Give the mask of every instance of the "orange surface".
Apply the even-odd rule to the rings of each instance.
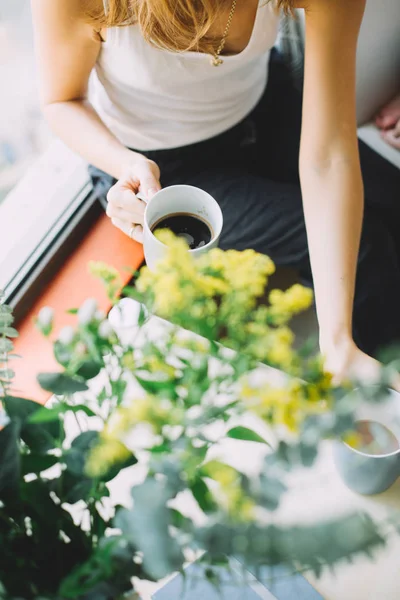
[[[15,394],[45,403],[50,394],[42,390],[36,381],[37,373],[60,370],[53,356],[51,342],[40,334],[34,324],[34,318],[43,306],[50,306],[55,309],[56,315],[53,337],[64,326],[75,322],[76,317],[65,313],[67,309],[78,307],[87,297],[96,297],[102,310],[108,310],[110,306],[102,285],[88,273],[88,263],[93,260],[106,262],[120,271],[125,285],[130,279],[130,273],[124,267],[137,269],[143,261],[142,246],[134,242],[113,226],[106,215],[102,215],[91,228],[83,241],[73,249],[69,258],[23,320],[16,325],[20,335],[15,341],[15,351],[23,359],[14,359],[12,366],[16,373],[13,389]]]

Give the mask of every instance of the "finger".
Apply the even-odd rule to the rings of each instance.
[[[140,183],[139,191],[144,195],[147,200],[150,200],[160,189],[161,191],[161,186],[158,173],[154,172],[148,167],[138,170],[138,176]],[[158,167],[154,168],[158,171]]]
[[[375,124],[376,124],[378,128],[383,129],[383,116],[380,114],[379,114],[375,116]]]
[[[120,180],[115,183],[109,190],[107,194],[107,199],[108,203],[118,203],[120,197],[123,193],[125,189],[123,182]]]
[[[140,215],[142,219],[147,205],[144,202],[135,196],[133,192],[127,190],[114,192],[110,197],[108,203],[107,214],[111,217],[118,216],[115,212],[116,209],[122,209],[131,214],[132,216],[130,220],[134,221],[134,215]]]
[[[144,226],[143,225],[144,218],[143,213],[139,213],[131,211],[127,211],[123,209],[117,207],[111,204],[107,205],[107,214],[111,219],[115,218],[128,224],[128,226],[132,226],[132,224]]]
[[[393,376],[390,383],[390,387],[394,390],[400,393],[400,375],[398,374],[397,374]]]
[[[394,129],[391,130],[387,131],[381,133],[382,138],[390,145],[395,148],[395,149],[400,150],[400,137],[398,133],[397,135]]]
[[[115,203],[118,207],[128,211],[129,212],[134,212],[143,215],[146,207],[146,203],[129,190],[124,190],[118,197]]]
[[[387,130],[393,128],[396,123],[398,118],[393,114],[393,115],[389,114],[391,115],[383,115],[379,116],[376,120],[377,125],[382,129]]]
[[[118,228],[122,231],[133,240],[142,243],[143,241],[143,229],[141,225],[132,225],[127,222],[117,218],[112,218],[111,220],[112,224]]]
[[[161,186],[159,182],[154,178],[147,178],[149,179],[145,179],[141,182],[139,190],[144,196],[148,201],[160,190],[161,190]]]
[[[144,212],[145,205],[135,194],[132,190],[126,188],[125,183],[121,180],[111,188],[108,193],[107,198],[108,202],[118,207],[130,210],[131,209],[135,212]]]

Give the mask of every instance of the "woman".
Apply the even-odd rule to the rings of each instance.
[[[362,161],[365,165],[366,207],[363,220],[364,197],[356,130],[355,99],[355,59],[358,33],[366,0],[277,0],[276,4],[251,0],[107,0],[104,4],[99,0],[32,0],[44,111],[56,134],[91,163],[94,182],[108,191],[108,213],[114,224],[134,239],[141,240],[144,204],[134,196],[139,191],[149,198],[162,186],[185,182],[206,189],[218,200],[224,213],[223,249],[252,247],[271,256],[277,264],[297,266],[305,280],[314,285],[320,332],[320,344],[328,369],[340,377],[370,373],[378,368],[371,356],[379,346],[400,338],[400,272],[393,234],[399,220],[400,204],[393,197],[393,185],[386,194],[380,183],[398,177],[367,147],[362,146]],[[292,9],[296,7],[306,8],[306,50],[299,179],[298,169],[301,103],[273,46],[277,30],[277,8]],[[87,97],[89,76],[95,71],[90,103]],[[355,283],[362,224],[363,228],[356,292]]]

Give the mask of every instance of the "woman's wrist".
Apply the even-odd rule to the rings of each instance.
[[[319,339],[320,351],[325,356],[338,353],[339,352],[347,352],[350,347],[354,346],[354,342],[350,327],[343,327],[333,331],[328,331],[321,329]]]
[[[121,146],[118,152],[114,155],[113,160],[113,171],[112,175],[118,180],[122,179],[127,172],[129,172],[134,164],[140,161],[146,160],[142,154],[138,153]]]

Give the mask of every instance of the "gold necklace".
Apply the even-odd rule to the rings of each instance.
[[[225,46],[227,38],[235,11],[237,3],[237,0],[233,0],[226,27],[223,34],[220,44],[215,52],[212,56],[211,63],[214,66],[219,66],[223,64],[223,60],[220,56]]]

